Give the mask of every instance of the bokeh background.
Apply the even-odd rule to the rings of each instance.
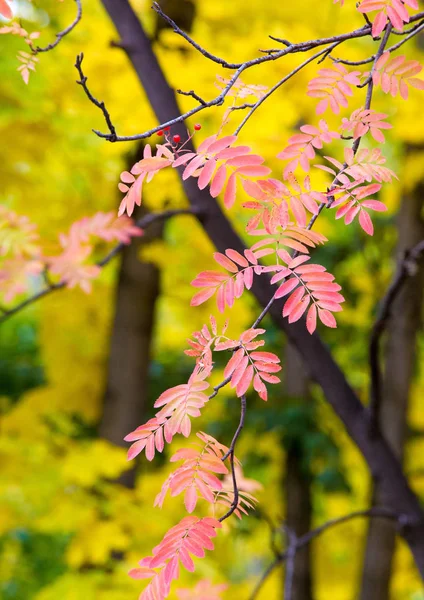
[[[193,365],[183,354],[186,338],[207,320],[214,303],[190,310],[190,282],[199,271],[212,267],[212,245],[191,216],[182,216],[150,231],[101,273],[90,296],[76,290],[58,292],[13,317],[0,327],[0,598],[6,600],[118,600],[136,598],[142,586],[126,574],[184,514],[182,498],[167,499],[163,510],[153,508],[153,500],[170,470],[169,449],[151,464],[142,459],[135,465],[127,463],[123,435],[151,417],[154,399],[166,388],[185,381]],[[85,0],[83,22],[53,51],[42,55],[27,87],[16,70],[18,50],[26,49],[20,38],[0,35],[0,199],[6,206],[31,218],[48,247],[79,217],[117,208],[120,197],[117,187],[120,172],[132,164],[139,150],[136,144],[110,144],[93,135],[92,128],[104,130],[101,114],[87,100],[76,82],[75,56],[83,50],[85,71],[93,94],[106,102],[120,134],[137,133],[157,123],[124,52],[110,44],[117,36],[99,0]],[[268,322],[268,347],[284,357],[284,383],[274,387],[267,405],[250,396],[247,425],[237,449],[246,475],[261,482],[258,511],[239,522],[227,522],[214,552],[198,562],[195,575],[183,574],[176,587],[192,587],[199,578],[230,585],[223,598],[246,598],[273,556],[269,530],[287,517],[306,529],[351,511],[369,507],[372,485],[363,459],[279,332]],[[347,299],[337,330],[320,331],[358,394],[367,403],[369,383],[367,345],[377,306],[392,277],[399,246],[422,236],[424,129],[421,92],[412,89],[408,102],[376,93],[373,107],[387,113],[395,128],[388,132],[384,152],[400,181],[383,187],[381,196],[389,211],[375,216],[375,237],[369,238],[356,223],[347,227],[330,213],[319,219],[318,229],[332,241],[315,254],[336,276]],[[299,41],[345,31],[364,23],[351,2],[341,9],[330,1],[266,2],[259,0],[167,0],[161,4],[205,46],[218,54],[240,62],[275,44],[267,34]],[[351,600],[358,597],[363,575],[367,522],[355,520],[328,532],[312,544],[302,560],[316,600]],[[242,131],[241,139],[265,157],[279,177],[283,166],[275,157],[295,128],[304,123],[316,123],[315,102],[306,96],[307,83],[318,67],[312,64],[274,94]],[[397,306],[399,327],[390,334],[405,336],[413,363],[407,407],[397,403],[386,424],[389,431],[407,416],[408,426],[404,451],[406,467],[413,488],[424,497],[423,335],[420,329],[421,288],[416,284],[407,294],[415,298],[413,311]],[[157,22],[147,0],[131,2],[149,34],[171,87],[194,90],[207,99],[217,94],[216,75],[226,75]],[[41,45],[47,43],[75,16],[74,2],[36,1],[22,26],[42,32]],[[206,408],[197,425],[228,445],[238,419],[238,402],[226,388]],[[392,571],[391,599],[424,600],[421,584],[407,547],[397,540]],[[147,211],[187,206],[176,174],[170,170],[159,175],[144,196]],[[300,62],[297,55],[248,71],[244,82],[271,86]],[[255,302],[246,296],[231,313],[230,331],[237,335],[258,314]],[[200,113],[196,120],[203,125],[198,140],[217,131],[227,106]],[[370,39],[340,47],[343,58],[363,58],[374,52]],[[259,598],[282,598],[283,569],[276,569]],[[423,41],[416,38],[403,49],[409,58],[421,58]],[[235,205],[231,220],[242,235],[247,215]],[[179,97],[181,109],[192,107],[193,99]],[[349,105],[353,109],[362,105],[360,90]],[[235,126],[242,113],[233,112],[228,130]],[[325,115],[330,124],[338,125],[337,117]]]

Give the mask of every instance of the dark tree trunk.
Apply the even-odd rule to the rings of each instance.
[[[389,321],[385,357],[385,370],[383,384],[383,398],[379,418],[380,429],[396,455],[402,462],[407,430],[407,418],[409,394],[415,364],[416,342],[416,335],[421,325],[421,314],[423,298],[424,276],[424,269],[422,263],[415,275],[407,280],[393,305],[392,316]],[[361,600],[388,600],[390,596],[390,583],[396,534],[394,525],[390,521],[381,519],[372,519],[369,524],[362,580]],[[424,183],[403,197],[398,217],[398,236],[397,255],[401,261],[404,250],[411,248],[424,238],[424,223],[422,214],[424,193]],[[373,491],[373,505],[383,505],[386,501],[385,492],[377,485]]]
[[[116,293],[116,306],[110,345],[110,353],[103,413],[99,429],[99,435],[117,445],[126,445],[122,439],[131,431],[144,422],[147,402],[150,355],[156,304],[159,294],[159,272],[155,265],[141,261],[139,257],[140,247],[161,236],[163,225],[158,222],[150,226],[143,237],[135,240],[123,251]],[[122,476],[121,483],[132,486],[135,472],[129,471]]]
[[[151,224],[140,238],[135,238],[129,246],[125,247],[121,255],[121,260],[116,290],[115,311],[110,340],[110,349],[103,410],[102,417],[99,426],[99,435],[116,445],[126,446],[123,438],[131,431],[144,422],[148,397],[148,384],[150,357],[156,305],[160,290],[159,271],[155,265],[142,261],[139,255],[142,247],[161,237],[163,232],[163,222],[158,221]],[[120,482],[128,486],[134,485],[134,469],[122,475]],[[130,161],[131,165],[142,156],[143,145],[141,145]],[[147,213],[142,206],[134,214],[135,220]]]
[[[348,383],[346,378],[317,334],[309,335],[302,320],[291,325],[282,317],[280,303],[274,303],[269,312],[275,323],[285,332],[308,366],[312,378],[322,387],[325,397],[342,421],[353,441],[357,444],[374,476],[378,477],[387,499],[387,508],[409,516],[410,525],[403,529],[402,533],[410,548],[420,573],[424,578],[424,514],[417,498],[408,484],[399,461],[378,431],[371,435],[368,414]],[[121,38],[120,45],[124,48],[136,72],[157,117],[162,123],[179,115],[174,93],[169,86],[139,20],[127,0],[102,0]],[[199,211],[198,218],[212,242],[221,253],[229,247],[243,253],[244,245],[221,210],[218,203],[213,200],[207,190],[200,191],[195,180],[191,177],[182,183],[191,206]],[[255,281],[251,291],[263,307],[267,304],[272,293],[265,278]],[[184,138],[185,134],[184,125],[173,128]]]
[[[311,475],[305,460],[302,441],[291,443],[287,449],[286,464],[286,520],[288,528],[299,537],[311,530],[312,513],[311,498]],[[297,351],[291,344],[287,344],[284,364],[285,374],[285,391],[290,400],[296,399],[299,403],[311,401],[309,390],[309,379],[302,360]],[[312,600],[311,545],[309,544],[296,553],[291,594],[291,600]]]

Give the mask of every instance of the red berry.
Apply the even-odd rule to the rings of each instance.
[[[173,141],[176,143],[179,143],[181,139],[180,135],[176,134],[178,135],[174,135],[173,137]]]
[[[170,126],[166,126],[168,127],[164,127],[164,131],[169,131],[170,130]]]
[[[200,130],[202,126],[200,125],[202,124],[196,124],[195,123],[194,128],[196,131]]]
[[[163,136],[164,134],[163,130],[159,130],[157,133],[158,136]]]

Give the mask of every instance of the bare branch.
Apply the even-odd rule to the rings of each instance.
[[[207,102],[196,93],[192,90],[188,91],[184,91],[180,89],[175,90],[178,94],[192,97],[200,103],[201,105],[206,106]]]
[[[294,545],[294,554],[299,550],[310,543],[314,539],[332,527],[336,526],[357,518],[383,518],[396,521],[402,527],[408,525],[408,519],[404,516],[382,507],[375,507],[368,510],[356,511],[344,516],[330,520],[313,530],[307,533],[302,536],[298,537]],[[271,563],[261,577],[248,600],[255,600],[265,582],[274,570],[278,566],[293,556],[293,548],[289,543],[289,548]],[[288,600],[286,596],[284,600]]]
[[[327,53],[337,46],[341,42],[336,42],[329,47],[323,50],[310,57],[293,70],[275,85],[262,97],[254,104],[252,108],[237,128],[234,133],[236,136],[260,105],[272,95],[282,85],[307,65],[314,60],[323,55]]]
[[[86,82],[88,78],[84,74],[82,69],[82,65],[84,54],[80,53],[76,58],[75,66],[78,71],[80,78],[76,83],[82,86],[86,95],[91,102],[102,111],[107,125],[110,131],[111,141],[115,141],[113,140],[116,139],[116,131],[111,119],[110,115],[108,111],[105,106],[104,102],[96,99],[90,92]]]
[[[60,32],[56,34],[56,38],[55,42],[53,42],[44,47],[36,47],[34,50],[35,54],[49,51],[55,48],[61,41],[61,40],[73,30],[82,18],[82,5],[81,0],[75,0],[77,7],[77,14],[74,20],[70,25]]]
[[[62,289],[66,287],[66,282],[61,282],[57,283],[48,283],[46,287],[23,301],[11,309],[2,308],[3,313],[0,317],[0,324],[4,322],[22,310],[48,295],[54,292]],[[137,221],[134,225],[143,230],[157,220],[164,220],[177,215],[186,214],[198,214],[194,209],[179,209],[175,210],[170,210],[159,213],[148,214]],[[103,268],[126,247],[126,244],[120,243],[115,246],[106,256],[95,264]]]
[[[411,249],[405,252],[398,266],[397,271],[380,305],[375,323],[372,329],[369,348],[369,359],[371,375],[371,386],[369,410],[371,432],[375,432],[379,424],[379,416],[382,398],[382,377],[380,365],[380,344],[382,336],[386,329],[391,313],[392,306],[408,277],[412,276],[416,273],[419,261],[423,258],[424,252],[424,239]]]
[[[154,2],[153,9],[171,26],[175,33],[181,36],[205,57],[225,68],[236,71],[230,79],[227,85],[221,93],[210,101],[206,101],[194,91],[187,92],[177,91],[186,95],[190,95],[198,101],[199,105],[180,115],[142,133],[126,136],[122,136],[110,133],[105,133],[95,130],[96,135],[112,142],[121,142],[145,139],[162,129],[181,123],[190,117],[205,109],[221,105],[242,72],[257,65],[281,58],[289,53],[306,52],[320,46],[337,45],[342,42],[371,35],[371,27],[367,25],[361,28],[345,34],[298,43],[291,43],[286,40],[276,40],[285,44],[286,48],[240,63],[231,63],[211,53],[202,47],[186,33],[179,28],[177,24],[164,13],[158,4]],[[308,62],[301,65],[285,79],[276,84],[270,93],[272,93]],[[424,18],[424,11],[414,16],[410,22]],[[328,53],[330,49],[326,49],[322,54]],[[257,109],[252,108],[252,112]]]
[[[410,33],[404,39],[397,43],[387,49],[388,52],[392,53],[413,37],[419,34],[423,30],[424,26],[424,22],[423,21],[406,32],[400,33],[397,32],[392,29],[390,34],[405,35],[406,33]],[[344,59],[331,57],[334,62],[344,64],[350,66],[358,66],[370,63],[375,60],[376,55],[373,55],[368,58],[357,61],[346,60]]]
[[[219,520],[221,522],[230,517],[238,507],[239,499],[239,491],[236,477],[234,460],[235,458],[235,447],[238,439],[244,426],[246,413],[246,396],[244,395],[240,398],[241,404],[241,410],[240,421],[228,451],[222,458],[223,462],[226,458],[230,457],[231,472],[232,476],[234,497],[230,508],[226,514],[222,516]]]

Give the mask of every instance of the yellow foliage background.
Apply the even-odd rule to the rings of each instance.
[[[5,397],[0,433],[0,596],[8,600],[119,600],[137,597],[141,584],[128,578],[127,573],[183,515],[181,498],[167,499],[163,511],[153,508],[153,499],[171,468],[163,460],[151,468],[142,467],[134,490],[113,482],[129,468],[124,450],[94,436],[80,436],[79,422],[94,429],[101,415],[118,263],[105,268],[89,297],[79,291],[60,291],[27,310],[18,320],[35,322],[46,383],[25,393],[12,407]],[[117,207],[116,185],[131,146],[103,142],[90,129],[106,129],[100,113],[76,86],[75,55],[84,50],[84,66],[93,95],[105,101],[120,134],[131,134],[157,124],[124,52],[109,45],[117,36],[100,2],[85,0],[83,22],[53,51],[42,56],[27,88],[16,73],[16,54],[23,42],[5,35],[0,38],[2,76],[0,80],[1,202],[36,222],[44,239],[52,243],[76,218]],[[351,1],[342,9],[329,0],[265,3],[261,0],[199,0],[192,35],[215,54],[241,62],[273,44],[267,34],[299,41],[347,31],[364,23]],[[162,289],[154,341],[154,359],[159,362],[184,350],[186,338],[207,319],[213,304],[189,310],[190,281],[198,271],[212,267],[212,247],[199,226],[188,216],[167,223],[165,239],[144,249],[143,259],[155,262],[161,269]],[[183,573],[180,586],[193,586],[196,579],[205,577],[230,584],[225,598],[245,598],[271,558],[268,524],[253,517],[227,524],[217,540],[216,551],[198,563],[195,576]],[[424,128],[417,118],[421,113],[422,95],[414,89],[408,102],[394,101],[378,92],[372,107],[386,111],[394,126],[385,148],[391,166],[398,174],[402,183],[384,187],[383,197],[390,209],[383,221],[390,250],[395,234],[393,219],[402,192],[413,188],[422,178]],[[315,103],[305,95],[307,83],[318,68],[313,63],[286,84],[259,109],[240,134],[241,140],[265,157],[276,174],[282,169],[275,157],[300,122],[316,123]],[[313,560],[317,583],[317,600],[350,600],[356,596],[360,579],[365,523],[355,521],[327,533],[313,544]],[[340,332],[358,330],[357,345],[365,341],[376,305],[394,270],[388,249],[377,274],[367,267],[380,238],[367,241],[336,266],[336,276],[348,281],[355,298],[340,315]],[[369,505],[370,483],[364,461],[316,389],[318,425],[340,445],[345,477],[352,491],[327,493],[317,488],[314,498],[315,524]],[[216,96],[215,76],[225,74],[170,31],[163,32],[155,48],[172,87],[197,91],[204,99]],[[266,465],[249,472],[264,484],[260,505],[275,521],[284,514],[283,451],[278,433],[271,430],[258,437],[251,422],[238,445],[240,458],[254,451]],[[399,542],[394,566],[393,599],[400,600],[424,598],[408,549]],[[145,199],[151,211],[187,204],[174,172],[160,174]],[[369,380],[365,365],[352,363],[351,348],[338,333],[324,333],[357,392],[366,401]],[[271,86],[299,63],[298,54],[248,71],[242,79],[247,83]],[[52,21],[42,28],[41,44],[48,43],[57,31],[73,19],[75,7],[71,0],[59,4],[52,0],[40,3]],[[199,429],[207,429],[209,423],[225,419],[226,405],[234,400],[227,391],[215,398],[200,420]],[[422,428],[424,381],[420,370],[414,383],[410,416],[412,426]],[[199,139],[216,132],[227,105],[200,114],[189,124],[202,123]],[[231,314],[231,330],[236,334],[250,323],[257,309],[249,298]],[[337,246],[346,237],[345,226],[326,215],[317,226]],[[423,440],[418,437],[408,445],[407,460],[411,470],[423,469]],[[340,54],[350,59],[373,53],[369,39],[340,46]],[[280,598],[281,572],[277,571],[260,593],[261,598]],[[132,2],[148,32],[153,30],[153,16],[146,0]],[[23,552],[30,531],[52,548]],[[235,226],[242,234],[246,218],[237,204],[230,215]],[[33,558],[42,555],[61,565],[56,572]],[[409,57],[420,58],[416,43],[404,48]],[[192,98],[178,97],[182,111],[193,106]],[[417,493],[424,494],[423,479],[412,480]],[[360,106],[362,91],[357,91],[349,106]],[[35,571],[49,573],[34,587]],[[338,117],[326,115],[329,124],[338,127]],[[230,132],[240,115],[235,112],[228,127]],[[405,154],[407,144],[417,149]],[[363,235],[356,226],[354,236]]]

